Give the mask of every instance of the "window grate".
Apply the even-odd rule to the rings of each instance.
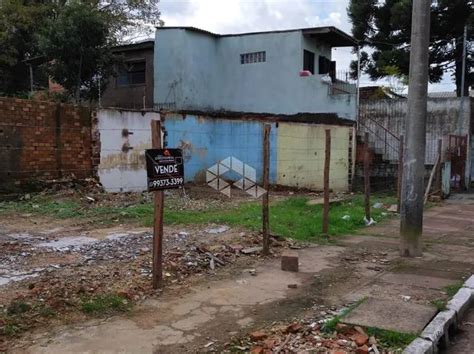
[[[120,86],[141,85],[146,83],[146,61],[134,61],[132,62],[128,62],[124,63],[124,65],[120,67],[117,77],[117,85]]]
[[[266,62],[266,53],[265,51],[261,51],[259,52],[245,53],[240,55],[241,64],[248,64],[255,63]]]

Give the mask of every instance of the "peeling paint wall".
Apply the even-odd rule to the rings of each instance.
[[[332,139],[330,182],[331,188],[338,191],[347,191],[349,186],[349,136],[353,126],[292,122],[279,122],[274,118],[243,119],[214,117],[187,114],[168,113],[161,118],[166,131],[168,147],[183,149],[185,182],[206,183],[206,169],[230,156],[234,157],[255,168],[257,181],[261,183],[263,168],[263,130],[265,124],[271,124],[270,147],[270,183],[288,186],[321,190],[323,186],[323,178],[325,139],[325,130],[330,128]],[[98,115],[98,128],[101,139],[101,154],[98,172],[101,182],[107,191],[111,192],[146,191],[146,178],[144,150],[151,146],[150,120],[161,119],[158,113],[110,110],[99,110]],[[229,173],[222,177],[235,181],[240,178],[235,174]]]
[[[343,126],[316,124],[309,124],[294,122],[271,122],[272,128],[270,138],[270,183],[279,185],[323,190],[323,178],[325,143],[325,130],[330,128],[332,137],[331,152],[330,187],[338,191],[347,191],[349,187],[349,155],[351,126]],[[173,114],[165,116],[164,125],[168,133],[168,142],[170,147],[182,148],[185,160],[185,181],[205,182],[205,173],[206,169],[229,156],[235,157],[255,168],[257,173],[257,180],[261,181],[263,161],[263,126],[266,122],[262,120],[242,120]]]
[[[101,142],[100,161],[98,172],[100,180],[106,191],[113,192],[142,191],[146,189],[146,176],[144,150],[151,147],[151,132],[150,125],[151,120],[160,120],[160,114],[153,112],[127,111],[103,109],[99,111],[97,115],[98,121],[97,125],[100,135]]]
[[[325,134],[326,129],[331,129],[331,148],[330,171],[330,188],[337,191],[346,191],[349,187],[349,181],[348,176],[350,167],[349,162],[349,138],[352,127],[342,127],[326,125],[297,124],[293,123],[280,123],[278,131],[278,169],[277,183],[282,185],[322,190],[324,186]]]
[[[230,156],[234,157],[255,168],[257,172],[257,180],[261,180],[263,160],[263,126],[265,122],[259,121],[211,118],[192,115],[168,114],[164,120],[164,125],[168,134],[168,147],[182,148],[185,164],[185,181],[190,182],[205,182],[205,173],[206,169]],[[270,183],[276,183],[276,161],[277,135],[276,124],[273,122],[270,140]]]

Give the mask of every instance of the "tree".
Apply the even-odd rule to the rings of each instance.
[[[0,6],[0,92],[4,94],[10,95],[15,93],[29,90],[28,67],[24,60],[36,57],[40,54],[37,42],[36,33],[37,29],[42,27],[47,17],[51,12],[51,6],[41,1],[33,1],[1,0]]]
[[[100,83],[105,85],[105,80],[101,80],[101,77],[107,78],[111,73],[113,66],[114,59],[110,49],[116,42],[108,24],[109,16],[91,4],[77,1],[70,3],[62,9],[56,17],[49,20],[45,28],[39,36],[39,47],[46,59],[48,72],[53,80],[63,86],[71,96],[73,95],[77,103],[81,97],[81,90],[87,95],[90,91],[95,89]]]
[[[348,9],[348,14],[353,27],[353,35],[370,51],[363,51],[361,55],[361,69],[374,80],[392,76],[395,67],[398,71],[396,77],[402,78],[408,75],[409,68],[412,0],[386,0],[382,2],[378,0],[351,0]],[[474,0],[438,0],[432,2],[431,9],[430,67],[430,82],[435,83],[440,82],[445,71],[452,71],[457,90],[457,95],[461,96],[461,84],[463,41],[464,26],[468,25],[468,40],[470,44],[474,39]],[[474,66],[474,49],[469,47],[466,74],[465,94],[467,94],[469,86],[474,85],[474,73],[470,71]],[[356,76],[357,63],[351,63],[351,69]]]
[[[69,95],[78,101],[80,97],[86,98],[92,96],[97,97],[99,81],[103,89],[112,70],[115,59],[111,54],[110,50],[113,45],[130,40],[137,36],[146,37],[157,26],[163,25],[158,7],[159,0],[0,0],[0,92],[7,92],[11,94],[29,89],[28,82],[28,69],[24,60],[39,56],[43,56],[47,71],[54,80],[66,88]]]

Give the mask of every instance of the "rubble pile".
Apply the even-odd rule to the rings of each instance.
[[[267,331],[258,330],[249,334],[246,345],[232,347],[236,350],[249,351],[253,354],[282,353],[298,353],[303,352],[340,354],[354,353],[358,354],[379,353],[387,353],[387,351],[383,350],[376,338],[367,334],[364,329],[358,326],[351,326],[340,323],[336,325],[334,332],[330,333],[324,329],[324,325],[319,321],[314,322],[306,320],[299,322],[294,322],[285,326],[277,326],[272,328]]]
[[[11,323],[20,330],[39,326],[54,320],[62,320],[67,317],[82,316],[81,306],[86,300],[102,294],[116,294],[132,302],[141,301],[156,294],[151,285],[152,271],[152,251],[153,237],[150,232],[136,232],[110,234],[103,239],[97,239],[84,235],[73,237],[44,236],[24,234],[20,235],[12,234],[0,235],[0,246],[3,250],[0,259],[0,345],[7,324]],[[219,268],[226,268],[242,257],[245,264],[260,253],[260,236],[253,234],[237,234],[231,241],[222,235],[210,234],[208,229],[195,232],[182,232],[167,233],[163,242],[164,248],[164,279],[166,286],[179,285],[187,285],[191,276],[202,274],[214,275]],[[23,310],[18,313],[8,309],[19,305]],[[275,242],[275,246],[284,244]]]

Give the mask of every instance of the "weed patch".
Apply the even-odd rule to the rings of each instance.
[[[14,301],[8,306],[7,310],[7,314],[10,315],[20,315],[25,313],[31,310],[31,305],[28,304],[22,301]]]
[[[385,330],[373,327],[367,327],[366,331],[368,335],[376,337],[378,341],[384,348],[389,349],[393,349],[404,348],[410,344],[413,340],[417,338],[417,334],[409,333],[405,333],[393,331]]]
[[[446,293],[450,298],[454,297],[458,291],[462,288],[463,284],[463,282],[458,282],[447,286],[444,288],[443,288]]]
[[[132,307],[129,301],[123,297],[116,294],[106,294],[104,295],[100,295],[87,299],[83,299],[81,306],[82,311],[87,314],[98,315],[113,313],[118,312],[124,312],[128,311]]]
[[[62,219],[71,218],[86,220],[91,223],[110,224],[117,222],[132,222],[151,227],[153,223],[153,205],[147,201],[126,207],[120,206],[105,206],[83,205],[73,200],[56,200],[42,196],[26,201],[4,203],[0,205],[0,213],[16,211],[40,214]],[[323,241],[322,234],[322,217],[323,209],[322,205],[308,205],[308,198],[302,197],[293,197],[270,204],[270,227],[273,234],[288,238],[309,241]],[[225,209],[189,210],[176,210],[166,207],[164,220],[166,224],[224,224],[246,228],[250,230],[257,231],[261,229],[261,220],[262,214],[260,201],[242,203]],[[349,200],[331,204],[330,211],[329,234],[333,236],[353,233],[365,226],[364,219],[364,202],[362,196],[356,196]],[[372,209],[372,216],[376,222],[390,217],[384,209]],[[397,201],[391,197],[372,197],[373,203],[393,204]]]
[[[447,301],[443,299],[435,299],[430,302],[438,311],[442,311],[446,310]]]
[[[345,309],[338,315],[337,315],[323,324],[322,331],[323,331],[327,333],[333,333],[336,329],[337,325],[341,322],[344,317],[346,316],[357,307],[363,303],[368,298],[364,297],[356,302],[356,303]]]

